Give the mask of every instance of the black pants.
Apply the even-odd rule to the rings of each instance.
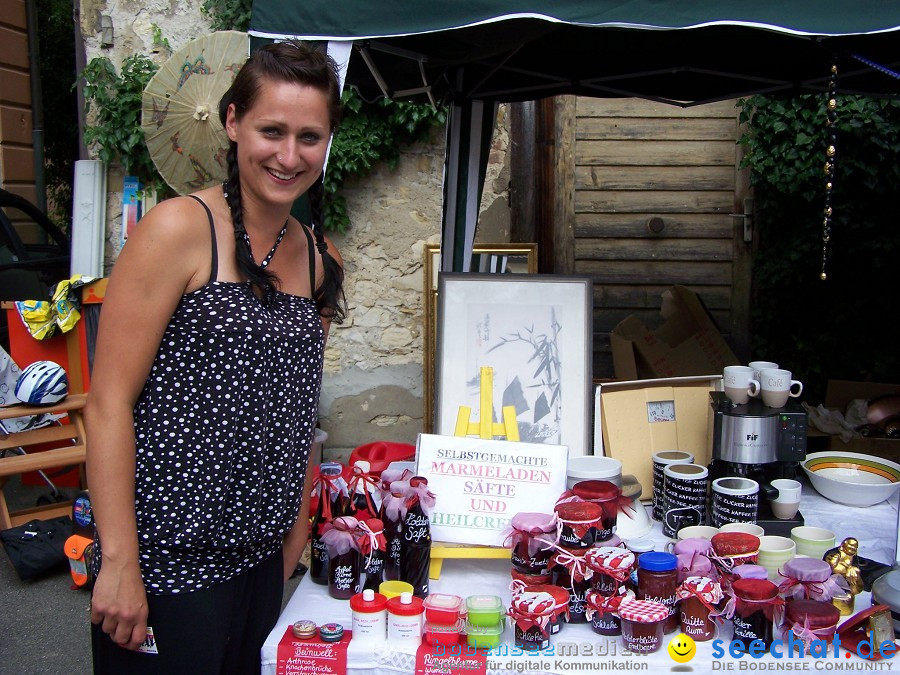
[[[152,627],[158,654],[145,654],[120,647],[97,625],[92,625],[92,654],[95,675],[138,675],[163,674],[217,675],[221,674],[250,675],[260,672],[260,652],[264,641],[275,624],[280,613],[283,591],[283,559],[280,551],[253,569],[226,582],[205,590],[181,594],[158,596],[148,595],[148,626]]]

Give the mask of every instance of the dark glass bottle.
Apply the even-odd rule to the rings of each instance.
[[[381,583],[384,579],[385,551],[384,527],[382,521],[374,517],[365,521],[361,521],[358,534],[361,538],[361,558],[364,577],[363,590],[370,589],[377,592]]]
[[[322,585],[327,585],[329,576],[329,562],[327,549],[321,538],[323,525],[338,517],[344,515],[344,506],[342,496],[339,490],[331,490],[332,481],[339,479],[342,469],[340,463],[330,462],[320,464],[320,492],[316,511],[312,519],[310,540],[311,554],[311,560],[309,573],[312,581]]]
[[[425,511],[422,499],[431,494],[427,490],[427,479],[416,476],[410,479],[406,499],[407,511],[402,523],[400,562],[401,566],[400,580],[412,584],[414,596],[425,598],[429,592],[429,575],[431,540],[429,515]]]
[[[355,537],[355,532],[358,524],[356,519],[351,517],[342,517],[334,519],[333,530],[327,533],[326,538],[329,560],[328,589],[330,596],[337,599],[348,599],[360,592],[361,562],[360,552]]]
[[[383,501],[380,518],[383,522],[386,547],[383,574],[385,580],[400,580],[401,568],[401,553],[402,543],[401,539],[402,525],[400,510],[401,503],[409,486],[407,481],[395,480],[388,486],[390,490]]]

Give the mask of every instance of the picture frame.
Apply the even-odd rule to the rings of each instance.
[[[487,365],[493,368],[493,419],[498,423],[503,406],[515,405],[520,441],[528,443],[544,443],[568,446],[570,458],[591,453],[592,378],[591,373],[592,317],[592,283],[590,277],[561,275],[508,275],[465,273],[443,273],[439,276],[434,428],[436,434],[453,435],[460,406],[469,406],[475,416],[479,416],[480,368]]]
[[[437,314],[438,281],[440,270],[440,244],[426,244],[424,251],[423,276],[424,281],[423,288],[423,425],[424,433],[432,433],[434,429],[434,394]],[[488,243],[473,245],[472,269],[484,273],[507,274],[537,274],[537,243]]]

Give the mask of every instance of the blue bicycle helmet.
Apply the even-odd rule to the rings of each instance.
[[[35,362],[24,369],[17,380],[14,393],[21,402],[33,405],[45,405],[58,402],[66,398],[68,391],[68,382],[65,370],[57,363],[45,360]]]

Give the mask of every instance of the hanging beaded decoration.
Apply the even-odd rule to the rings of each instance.
[[[826,270],[828,245],[830,240],[832,220],[832,196],[835,173],[836,149],[837,132],[836,123],[837,116],[836,83],[838,69],[836,63],[831,66],[831,75],[828,87],[828,96],[826,108],[827,117],[826,128],[828,135],[828,143],[826,151],[826,159],[824,167],[825,181],[825,202],[823,215],[822,246],[822,265],[820,277],[823,282],[828,278]]]

